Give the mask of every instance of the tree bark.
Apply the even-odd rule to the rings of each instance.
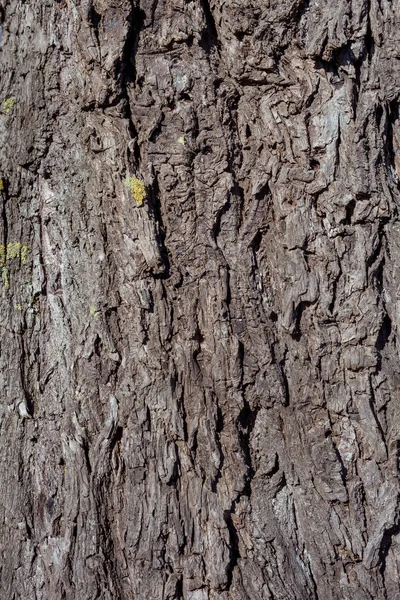
[[[343,0],[325,3],[314,0],[30,0],[1,0],[0,115],[0,267],[0,353],[2,385],[0,455],[1,598],[9,600],[397,600],[400,596],[399,444],[400,440],[399,365],[400,251],[399,0]],[[139,186],[132,196],[127,179]]]

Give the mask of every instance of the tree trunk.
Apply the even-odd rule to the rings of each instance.
[[[0,448],[1,598],[9,600],[397,600],[400,596],[400,503],[398,474],[400,426],[398,330],[400,326],[400,129],[398,104],[400,84],[400,0],[344,0],[328,3],[312,0],[59,0],[1,0],[0,223],[0,331],[2,395]]]

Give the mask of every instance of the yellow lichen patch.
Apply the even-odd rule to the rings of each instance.
[[[97,310],[95,306],[91,305],[90,307],[89,305],[89,311],[91,316],[96,320],[98,320],[99,316],[99,312]]]
[[[8,268],[5,266],[3,266],[2,269],[2,279],[4,286],[8,289],[10,286],[8,274]]]
[[[0,192],[1,194],[4,190],[4,183],[3,179],[0,178]]]
[[[140,207],[142,205],[146,195],[145,189],[145,185],[143,181],[135,177],[128,177],[125,181],[125,185],[131,192],[133,198],[137,203]]]
[[[27,260],[27,256],[29,252],[29,248],[26,245],[22,245],[21,248],[20,255],[22,264],[25,265],[26,265]]]
[[[10,97],[3,102],[2,106],[2,110],[5,115],[9,115],[13,108],[15,103],[15,99],[14,97]]]
[[[16,310],[21,311],[22,311],[22,305],[20,304],[16,304],[15,307]]]
[[[6,252],[1,250],[1,244],[0,247],[0,264],[1,264],[2,257],[4,261],[20,258],[23,265],[26,265],[27,255],[29,251],[28,247],[18,242],[9,242],[7,245]]]
[[[5,287],[8,288],[10,287],[9,278],[9,270],[7,264],[10,261],[14,259],[20,259],[22,264],[25,265],[27,261],[27,257],[29,250],[29,248],[19,242],[9,242],[6,246],[0,243],[0,263],[2,280]]]
[[[178,143],[184,146],[185,144],[185,140],[184,136],[180,136],[182,137],[179,137],[177,141],[178,141]]]

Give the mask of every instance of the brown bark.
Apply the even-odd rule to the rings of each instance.
[[[399,598],[400,538],[398,469],[400,430],[398,341],[400,282],[399,166],[400,0],[343,0],[339,2],[228,0],[0,0],[1,34],[0,73],[0,162],[1,176],[0,261],[2,268],[0,350],[2,386],[0,452],[1,599],[168,600],[394,600]],[[147,196],[139,207],[125,184],[129,176],[145,182]]]

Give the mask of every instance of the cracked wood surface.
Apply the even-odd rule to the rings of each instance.
[[[1,537],[0,596],[11,600],[397,600],[400,596],[399,442],[400,430],[398,331],[400,324],[400,243],[399,0],[341,0],[332,4],[308,0],[29,0],[0,0],[0,101],[6,103],[0,116],[1,242],[28,246],[27,265],[13,259],[8,268],[9,289],[1,285],[0,525]],[[137,206],[124,181],[135,176],[147,186],[144,206]]]

